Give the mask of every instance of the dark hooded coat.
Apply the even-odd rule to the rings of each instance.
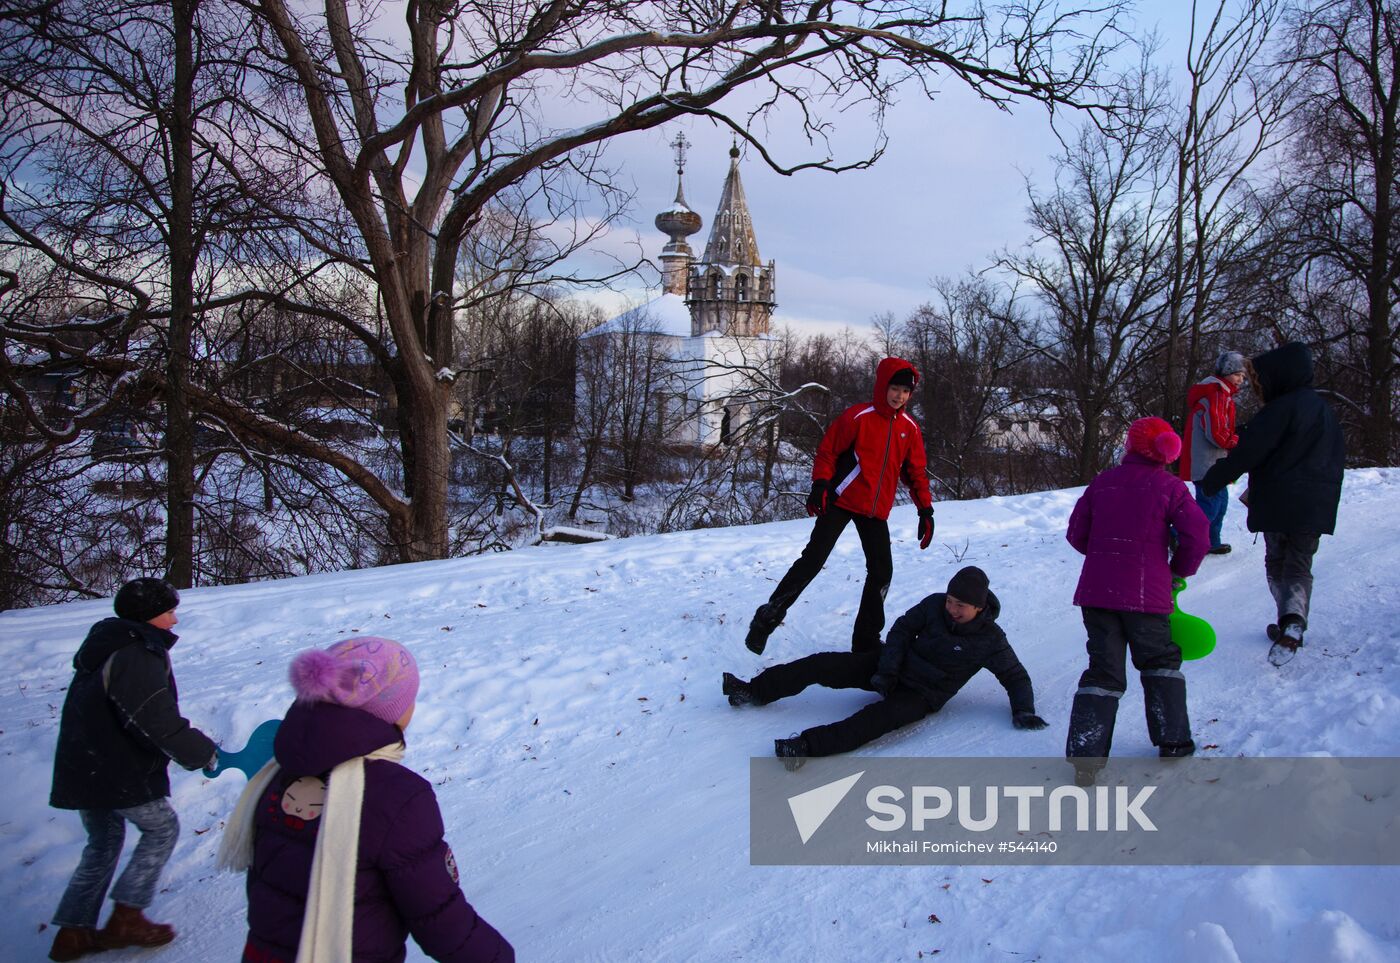
[[[65,809],[118,809],[135,807],[170,795],[168,763],[171,758],[186,769],[198,769],[213,762],[216,744],[181,716],[169,652],[178,636],[148,623],[113,617],[95,623],[73,659],[74,675],[66,695],[59,728],[50,805]]]
[[[1345,462],[1344,436],[1333,410],[1312,386],[1313,364],[1310,349],[1300,342],[1292,342],[1252,359],[1264,405],[1239,431],[1239,444],[1212,467],[1201,480],[1201,487],[1210,496],[1245,474],[1249,476],[1247,528],[1251,531],[1321,534],[1334,533]]]
[[[995,594],[988,591],[986,606],[970,621],[960,624],[953,622],[945,610],[946,593],[933,593],[902,615],[889,631],[882,649],[876,675],[895,676],[899,685],[919,691],[936,711],[983,669],[991,671],[1007,691],[1012,712],[1034,712],[1034,697],[1030,677],[995,620],[1000,613],[1000,604]]]

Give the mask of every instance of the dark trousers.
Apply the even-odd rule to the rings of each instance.
[[[1121,695],[1126,689],[1126,663],[1129,652],[1134,666],[1140,673],[1153,670],[1180,670],[1182,652],[1171,639],[1169,615],[1083,607],[1082,615],[1087,634],[1086,648],[1090,664],[1080,678],[1080,690],[1091,688]]]
[[[1154,746],[1183,746],[1191,741],[1184,675],[1180,671],[1181,651],[1171,639],[1169,615],[1083,607],[1082,614],[1087,634],[1088,667],[1082,675],[1072,706],[1065,754],[1069,757],[1105,758],[1109,755],[1119,699],[1126,689],[1126,663],[1129,652],[1142,680],[1149,736]]]
[[[874,691],[869,683],[878,665],[879,651],[823,652],[767,669],[752,680],[750,687],[757,701],[766,703],[799,693],[809,685],[816,684],[835,689],[852,688]],[[900,687],[888,696],[861,709],[849,717],[836,723],[806,729],[800,735],[807,741],[809,756],[827,756],[851,751],[885,734],[924,718],[935,710],[925,697],[911,689]]]
[[[1264,532],[1266,578],[1277,607],[1278,623],[1283,623],[1285,618],[1292,617],[1301,620],[1303,628],[1307,627],[1313,581],[1311,569],[1314,556],[1319,546],[1320,535],[1305,533]]]
[[[1222,543],[1221,533],[1224,519],[1229,506],[1229,488],[1223,488],[1213,495],[1204,495],[1201,484],[1198,480],[1194,484],[1195,500],[1208,521],[1211,548],[1219,547]]]
[[[111,893],[113,901],[143,909],[151,905],[161,872],[174,850],[179,834],[178,818],[166,797],[134,807],[111,810],[80,810],[79,815],[88,834],[88,841],[52,921],[57,926],[92,928],[96,926],[100,909],[113,878],[123,847],[126,822],[131,822],[142,834],[126,867]]]
[[[774,590],[768,602],[785,613],[822,569],[843,530],[848,523],[854,522],[865,555],[866,578],[852,634],[852,650],[858,652],[878,649],[885,620],[884,601],[892,578],[893,568],[888,524],[885,520],[856,514],[834,506],[817,518],[807,545]]]

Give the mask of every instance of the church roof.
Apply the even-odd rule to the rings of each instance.
[[[632,331],[687,338],[691,336],[691,314],[683,298],[678,294],[664,293],[636,307],[630,309],[585,333],[583,337]]]
[[[712,223],[711,232],[702,261],[714,264],[745,265],[762,264],[738,168],[739,149],[735,148],[730,151],[731,165],[723,189],[717,212]]]

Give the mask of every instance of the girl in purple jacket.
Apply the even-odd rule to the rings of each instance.
[[[1118,703],[1126,688],[1126,655],[1129,650],[1142,681],[1149,737],[1163,758],[1194,754],[1187,709],[1185,677],[1180,670],[1181,652],[1170,636],[1173,579],[1194,575],[1210,545],[1207,519],[1182,482],[1163,469],[1181,453],[1181,439],[1162,418],[1142,418],[1130,425],[1123,463],[1096,476],[1077,503],[1068,522],[1067,540],[1085,559],[1073,602],[1081,608],[1087,633],[1088,669],[1083,673],[1072,704],[1066,750],[1080,785],[1090,785],[1109,754]],[[1169,559],[1169,537],[1174,528],[1178,544]]]
[[[276,734],[273,760],[250,781],[230,822],[219,857],[221,866],[247,869],[248,934],[243,963],[319,963],[325,961],[396,963],[405,959],[409,933],[431,959],[456,963],[511,963],[514,949],[465,901],[432,786],[401,764],[405,732],[414,710],[420,675],[412,655],[399,643],[374,636],[340,640],[328,649],[304,651],[292,661],[290,676],[297,697]]]

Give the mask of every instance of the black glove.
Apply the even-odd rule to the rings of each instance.
[[[808,516],[823,516],[829,508],[830,494],[828,479],[814,479],[806,503],[806,508]]]
[[[888,696],[894,689],[897,683],[897,679],[895,675],[888,673],[876,673],[871,680],[871,687],[878,693],[883,696]]]
[[[928,548],[934,533],[934,512],[932,507],[918,509],[918,537],[921,550]]]
[[[1013,724],[1017,729],[1030,730],[1038,730],[1046,728],[1048,724],[1040,717],[1033,712],[1029,711],[1018,711],[1013,713]]]

